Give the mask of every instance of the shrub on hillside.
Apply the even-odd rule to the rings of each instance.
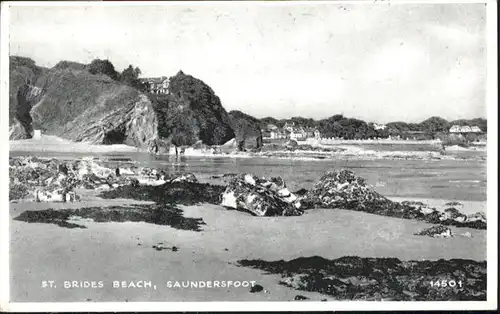
[[[42,68],[37,66],[34,60],[31,59],[26,57],[14,56],[10,56],[9,60],[10,64],[10,70],[21,67],[25,67],[30,69],[32,70],[34,75],[38,75],[42,72]]]
[[[118,73],[115,69],[113,65],[109,60],[105,60],[95,59],[87,66],[87,70],[92,74],[103,74],[108,76],[114,80],[118,80]]]
[[[139,78],[140,73],[141,75],[141,70],[137,67],[134,68],[131,64],[125,69],[123,70],[119,76],[119,80],[123,83],[132,87],[143,90],[142,89],[143,87],[141,82]]]
[[[86,67],[86,65],[81,63],[69,61],[60,61],[52,68],[57,69],[67,69],[80,70],[84,70]]]

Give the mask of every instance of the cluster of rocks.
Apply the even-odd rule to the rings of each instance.
[[[264,178],[260,178],[250,174],[241,174],[233,178],[229,183],[222,195],[221,205],[230,208],[247,211],[256,216],[298,216],[304,212],[300,210],[301,204],[297,197],[287,189],[284,180],[279,177],[274,177],[268,180]]]
[[[78,201],[79,197],[76,193],[75,189],[84,189],[107,190],[127,185],[159,185],[169,182],[198,182],[193,174],[187,173],[176,176],[170,174],[165,171],[150,168],[128,167],[107,167],[93,158],[85,158],[73,161],[62,161],[55,159],[42,159],[30,156],[11,158],[9,162],[10,193],[10,200],[23,199],[30,199],[39,202],[71,202]]]
[[[440,260],[434,261],[425,260],[421,261],[402,261],[396,258],[365,258],[354,256],[347,256],[331,260],[316,256],[311,257],[303,257],[287,261],[239,260],[238,265],[262,270],[269,274],[281,274],[280,284],[302,291],[313,291],[332,296],[336,300],[417,301],[445,301],[486,300],[486,262],[463,259]],[[439,289],[431,284],[437,282],[454,282],[455,285],[444,289]]]
[[[424,204],[412,204],[409,202],[402,202],[401,204],[406,207],[411,208],[415,211],[421,212],[424,215],[418,219],[420,219],[430,223],[437,224],[454,226],[461,227],[466,227],[478,229],[486,229],[487,224],[486,221],[486,215],[482,212],[478,212],[466,215],[454,207],[447,208],[443,211],[439,211],[435,208]]]
[[[366,182],[364,178],[355,175],[352,171],[345,170],[333,171],[326,172],[306,195],[305,199],[309,205],[314,207],[355,209],[365,211],[375,210],[382,206],[389,207],[391,201],[373,190]]]
[[[462,227],[469,227],[479,229],[486,229],[486,218],[483,213],[478,213],[470,215],[465,215],[453,207],[447,209],[443,212],[420,202],[395,202],[388,199],[375,191],[371,186],[367,184],[365,179],[355,175],[351,170],[341,170],[339,171],[330,171],[324,174],[311,190],[306,193],[300,200],[303,209],[310,208],[340,208],[366,212],[379,215],[410,219],[422,220],[431,223],[446,225],[452,225]]]
[[[427,236],[435,238],[449,238],[457,236],[457,235],[457,234],[451,231],[451,229],[445,226],[441,225],[436,225],[438,226],[432,226],[428,228],[423,229],[415,233],[414,234],[414,235],[423,236]],[[463,237],[471,238],[472,236],[471,232],[467,231],[458,235]]]
[[[394,202],[379,194],[362,177],[356,176],[351,170],[330,171],[325,173],[308,192],[303,189],[294,194],[288,190],[283,179],[279,177],[263,178],[250,174],[230,174],[223,177],[225,186],[198,183],[197,177],[190,173],[171,174],[164,170],[131,166],[127,167],[107,167],[94,159],[90,158],[64,162],[55,159],[45,160],[34,157],[10,158],[10,171],[11,200],[17,198],[31,198],[40,202],[72,202],[80,199],[74,190],[78,188],[105,190],[110,191],[103,197],[133,197],[160,202],[170,202],[186,204],[194,204],[202,201],[221,205],[227,208],[246,211],[256,216],[298,216],[303,214],[304,210],[315,208],[339,208],[360,211],[379,215],[420,220],[435,224],[486,229],[486,216],[481,213],[466,215],[454,207],[448,208],[443,212],[419,202]]]

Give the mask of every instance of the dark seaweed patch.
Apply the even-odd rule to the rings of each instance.
[[[67,209],[55,210],[51,209],[35,211],[25,211],[15,218],[15,220],[33,223],[51,223],[62,227],[71,228],[84,228],[86,227],[66,221],[72,216],[92,219],[96,222],[124,222],[128,221],[135,222],[144,222],[159,225],[167,225],[177,229],[196,231],[201,231],[200,226],[205,224],[201,218],[192,218],[184,217],[182,210],[171,204],[165,205],[142,205],[128,206],[92,207],[76,209]]]
[[[396,258],[364,258],[353,256],[348,256],[337,259],[330,260],[317,256],[303,257],[288,261],[239,260],[238,265],[263,270],[271,274],[282,274],[280,284],[292,287],[298,290],[313,291],[333,296],[337,299],[346,300],[386,300],[403,301],[486,300],[486,262],[479,262],[471,260],[459,259],[428,261],[401,261]],[[455,281],[455,287],[439,288],[431,286],[431,281],[444,281]]]
[[[18,216],[13,219],[30,223],[42,223],[55,224],[61,227],[68,228],[86,228],[85,226],[73,223],[67,221],[71,215],[68,211],[63,210],[59,210],[47,209],[48,210],[32,211],[26,211],[22,213]]]
[[[113,190],[103,191],[99,196],[106,199],[125,198],[139,200],[153,201],[160,204],[172,204],[193,205],[203,203],[220,204],[220,196],[225,190],[225,186],[188,182],[177,182],[173,183],[168,183],[158,186],[136,185],[127,185],[119,187]]]

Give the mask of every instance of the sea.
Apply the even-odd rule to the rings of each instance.
[[[137,166],[162,168],[170,172],[192,172],[202,181],[228,173],[251,173],[265,177],[281,176],[291,191],[311,188],[326,171],[345,169],[351,170],[357,175],[366,179],[367,183],[373,186],[376,191],[387,197],[422,198],[471,201],[486,201],[487,172],[486,171],[486,151],[465,151],[447,152],[448,156],[453,158],[441,159],[423,159],[362,158],[339,157],[334,156],[323,159],[259,157],[191,156],[177,156],[167,155],[158,156],[134,152],[94,154],[78,153],[43,152],[21,152],[11,151],[10,156],[28,155],[52,158],[72,159],[88,156],[102,158],[116,164],[133,164]],[[381,147],[370,145],[367,149],[387,152],[402,149],[388,145]],[[421,151],[425,149],[420,146],[404,147],[405,151],[412,150]]]

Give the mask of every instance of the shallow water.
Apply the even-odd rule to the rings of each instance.
[[[486,201],[486,162],[480,160],[467,158],[471,156],[485,156],[485,152],[473,151],[475,152],[452,152],[453,156],[460,157],[455,160],[425,160],[353,159],[336,159],[312,160],[283,159],[259,157],[234,158],[222,157],[155,156],[143,153],[117,153],[92,155],[104,157],[114,163],[132,162],[138,165],[165,169],[172,172],[193,172],[201,179],[208,179],[212,176],[227,173],[250,172],[260,176],[282,176],[291,190],[297,190],[301,188],[311,188],[325,171],[343,168],[352,170],[358,175],[364,177],[377,191],[386,196],[445,199],[456,200]],[[93,154],[73,153],[37,153],[32,154],[41,157],[53,157],[71,159],[87,156]],[[11,156],[28,155],[28,152],[11,152]]]

